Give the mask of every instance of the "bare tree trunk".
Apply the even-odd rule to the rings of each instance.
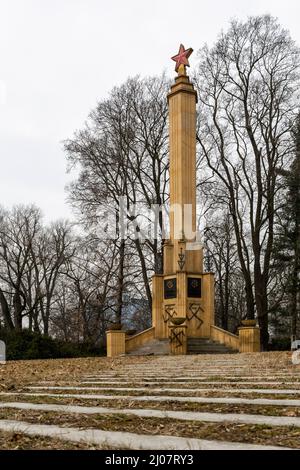
[[[267,288],[265,280],[264,275],[259,273],[255,275],[255,295],[257,315],[259,325],[260,329],[261,345],[263,350],[267,350],[269,338],[268,327],[268,297]]]
[[[300,258],[300,211],[299,190],[298,193],[298,197],[296,201],[296,207],[297,205],[296,213],[296,217],[294,247],[294,258],[292,276],[292,282],[291,291],[292,289],[291,298],[291,315],[292,319],[291,330],[291,334],[296,337],[298,332],[297,330],[298,316],[298,307],[299,287]],[[299,166],[300,168],[300,160],[298,156],[296,171],[296,175],[300,174]]]
[[[229,270],[229,251],[227,247],[227,256],[228,254],[227,261],[225,267],[224,291],[224,307],[222,324],[222,328],[226,330],[228,330],[229,309],[229,279],[230,275]]]
[[[152,298],[151,291],[148,278],[147,269],[145,259],[144,257],[139,239],[136,239],[135,242],[136,247],[138,252],[141,264],[142,270],[142,275],[146,292],[148,302],[150,311],[152,308]]]
[[[22,314],[24,310],[24,305],[22,302],[19,292],[16,292],[13,297],[14,318],[15,329],[18,331],[21,331],[22,329]]]
[[[299,268],[298,265],[299,263],[297,253],[295,253],[295,257],[293,265],[292,279],[291,286],[291,302],[290,306],[291,312],[290,310],[291,318],[291,335],[296,338],[297,334],[297,330],[298,302],[298,282],[299,284],[298,277]]]
[[[117,285],[117,298],[116,315],[116,319],[117,323],[122,324],[122,314],[123,300],[124,278],[124,273],[125,251],[125,240],[121,239],[119,251],[119,261]]]
[[[1,289],[0,290],[0,303],[4,320],[4,324],[7,329],[12,330],[14,329],[14,325],[12,320],[9,307],[6,299]]]
[[[49,333],[49,315],[47,312],[45,316],[43,319],[43,331],[44,335],[48,335]]]

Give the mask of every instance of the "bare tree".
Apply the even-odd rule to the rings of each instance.
[[[217,324],[224,329],[235,332],[242,318],[246,316],[244,288],[244,280],[240,268],[237,253],[237,247],[234,235],[234,228],[230,215],[219,211],[219,213],[207,213],[208,222],[205,231],[205,238],[206,252],[205,261],[207,269],[215,273],[215,313]]]
[[[278,205],[278,195],[281,185],[281,179],[277,170],[287,166],[291,153],[291,143],[290,134],[297,107],[296,93],[299,86],[299,51],[287,32],[271,17],[267,15],[259,17],[251,17],[244,23],[234,20],[227,33],[222,33],[214,47],[210,49],[206,46],[200,53],[200,63],[197,75],[199,98],[200,127],[198,137],[202,156],[215,178],[214,199],[218,206],[223,205],[230,213],[233,222],[240,265],[244,277],[247,305],[247,317],[253,319],[256,311],[261,331],[262,345],[267,348],[268,338],[268,286],[274,237],[274,222]]]
[[[117,302],[115,294],[117,284],[118,268],[118,264],[115,257],[116,245],[109,241],[100,244],[95,240],[91,240],[88,236],[81,239],[77,239],[77,245],[75,253],[66,263],[65,280],[68,279],[68,288],[73,300],[68,306],[68,310],[77,316],[77,324],[82,326],[81,330],[78,334],[78,338],[96,343],[103,332],[103,328],[101,328],[101,323],[112,323],[115,318]],[[61,310],[61,301],[57,299],[59,305]],[[54,321],[57,326],[57,317]],[[60,290],[58,290],[58,298],[60,295]]]
[[[39,303],[39,311],[43,324],[43,331],[46,336],[49,332],[49,322],[54,293],[57,286],[58,278],[65,265],[72,257],[75,251],[74,243],[71,234],[71,227],[67,221],[59,221],[54,223],[48,228],[44,228],[37,240],[31,251],[35,271],[36,289],[38,293]]]
[[[149,279],[150,271],[162,272],[162,250],[157,238],[142,241],[136,234],[140,229],[137,212],[131,212],[131,207],[141,202],[149,207],[153,204],[161,205],[166,200],[166,189],[168,182],[167,170],[168,166],[167,153],[167,129],[166,125],[167,115],[166,95],[167,85],[163,77],[142,80],[138,78],[130,79],[122,86],[113,90],[108,100],[99,103],[95,111],[91,113],[89,121],[85,129],[77,133],[73,139],[66,142],[65,147],[70,163],[80,167],[80,174],[76,182],[70,186],[69,190],[71,203],[83,214],[88,227],[104,223],[99,213],[99,208],[115,205],[118,218],[120,216],[119,199],[122,195],[126,199],[126,218],[134,225],[133,236],[125,240],[119,232],[116,241],[119,248],[118,307],[120,317],[124,286],[125,244],[135,246],[141,269],[141,277],[150,308],[152,300]],[[159,223],[162,227],[161,214]]]
[[[3,287],[1,287],[1,304],[3,313],[8,327],[18,330],[22,329],[23,318],[29,315],[36,305],[30,305],[29,310],[26,297],[26,287],[25,282],[29,272],[32,268],[31,257],[32,247],[41,229],[40,221],[41,217],[40,211],[34,206],[18,206],[13,208],[11,212],[2,210],[0,217],[0,280]]]

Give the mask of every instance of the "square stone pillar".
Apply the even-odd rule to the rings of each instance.
[[[203,289],[203,307],[204,311],[203,318],[204,323],[203,324],[203,329],[202,329],[204,337],[210,337],[210,327],[215,324],[215,309],[214,305],[215,285],[214,273],[204,273],[202,277]]]
[[[152,325],[155,329],[155,338],[164,338],[165,336],[164,329],[165,331],[165,325],[163,311],[163,287],[164,279],[162,275],[154,275],[152,278]]]
[[[125,354],[125,335],[126,335],[125,331],[119,330],[109,330],[106,332],[107,346],[107,357],[113,357],[123,355]]]
[[[238,329],[239,333],[239,352],[260,352],[261,349],[260,344],[260,328],[256,326],[243,326]]]
[[[163,253],[164,267],[163,265],[164,270],[164,274],[167,275],[174,274],[172,273],[176,272],[177,267],[174,267],[174,245],[169,241],[171,240],[165,240],[165,242],[163,248]]]
[[[170,354],[173,355],[186,355],[187,353],[187,326],[185,325],[175,325],[169,324],[169,346]]]
[[[177,280],[177,293],[176,312],[176,316],[179,317],[186,317],[187,313],[187,276],[186,272],[177,272],[176,276]]]

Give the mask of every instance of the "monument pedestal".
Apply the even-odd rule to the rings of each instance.
[[[158,339],[164,339],[169,337],[169,325],[173,318],[182,317],[186,318],[187,337],[210,337],[210,330],[212,325],[214,325],[214,275],[210,273],[197,274],[184,272],[178,272],[173,275],[157,275],[153,277],[153,282],[152,286],[153,292],[152,323],[155,328],[155,337]]]

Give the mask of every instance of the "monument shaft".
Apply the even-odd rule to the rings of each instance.
[[[186,75],[179,75],[176,79],[176,83],[171,87],[171,91],[168,96],[169,112],[169,126],[170,170],[170,201],[171,207],[177,204],[181,208],[182,222],[178,227],[174,227],[174,211],[171,212],[170,229],[170,238],[172,243],[176,239],[183,238],[182,235],[186,236],[193,242],[195,237],[191,237],[189,233],[185,233],[187,229],[195,233],[196,227],[196,108],[197,94],[193,86]],[[184,209],[185,205],[191,206],[192,211],[191,216],[191,220],[187,221],[184,217]]]
[[[185,72],[185,65],[180,65],[177,70],[178,74],[168,96],[169,114],[170,181],[170,238],[164,243],[164,268],[163,275],[157,275],[153,277],[153,301],[152,312],[156,338],[163,338],[174,337],[174,332],[180,332],[180,337],[186,336],[193,337],[210,337],[210,328],[214,321],[214,278],[212,273],[203,273],[203,249],[196,241],[196,113],[197,93]],[[184,324],[174,329],[174,319],[182,319]]]
[[[191,246],[196,240],[196,113],[197,93],[185,72],[177,76],[168,96],[169,112],[169,137],[170,159],[170,240],[166,242],[164,249],[164,274],[170,274],[177,271],[180,256],[184,255],[184,270],[193,273],[198,273],[203,271],[202,250],[199,244]],[[188,242],[188,248],[194,248],[186,250]]]

